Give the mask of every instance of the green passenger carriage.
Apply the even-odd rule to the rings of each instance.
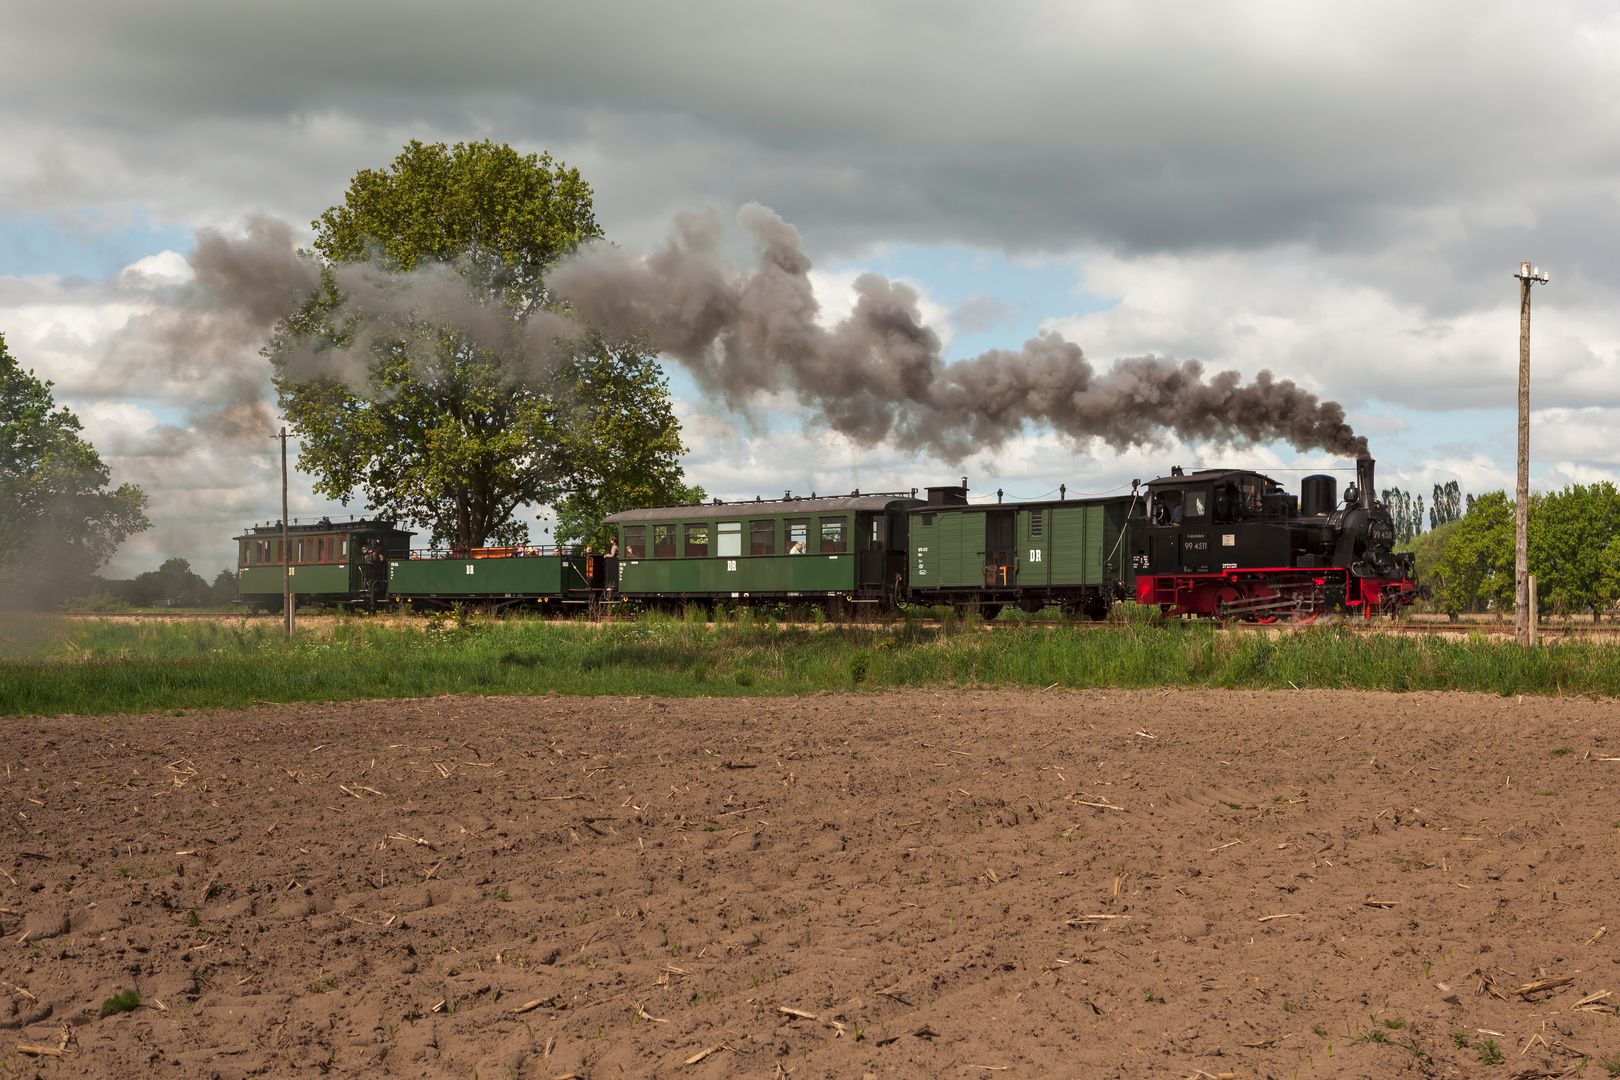
[[[407,558],[412,532],[399,529],[393,521],[357,519],[335,522],[326,517],[312,523],[287,525],[285,548],[281,522],[255,525],[234,539],[238,542],[238,602],[254,611],[281,611],[283,599],[283,564],[288,564],[290,591],[307,602],[349,604],[361,602],[369,595],[365,554],[368,544],[374,544],[381,558]]]
[[[627,510],[604,519],[619,528],[618,586],[621,597],[657,605],[688,600],[812,600],[890,605],[903,599],[906,579],[908,509],[919,504],[913,492],[822,497],[785,495],[783,499]]]

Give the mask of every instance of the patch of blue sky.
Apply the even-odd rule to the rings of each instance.
[[[1440,411],[1417,410],[1394,403],[1380,403],[1360,413],[1374,415],[1371,423],[1363,422],[1374,456],[1389,454],[1414,459],[1446,459],[1482,454],[1510,468],[1516,451],[1516,410],[1512,408],[1479,409],[1475,408]]]
[[[117,205],[46,214],[0,214],[0,276],[51,275],[105,278],[143,257],[171,250],[186,254],[193,246],[195,229],[156,220],[142,206]]]
[[[822,268],[831,273],[870,270],[917,284],[928,299],[952,311],[952,337],[945,353],[948,359],[963,359],[993,348],[1016,349],[1035,334],[1046,319],[1081,316],[1111,309],[1118,299],[1084,291],[1079,285],[1084,263],[1081,257],[1044,257],[1010,258],[999,251],[958,245],[889,244],[863,257],[830,264]]]

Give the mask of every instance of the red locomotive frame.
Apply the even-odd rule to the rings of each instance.
[[[1416,582],[1406,577],[1356,577],[1341,568],[1256,567],[1211,574],[1139,575],[1136,581],[1136,602],[1160,607],[1166,617],[1185,615],[1205,616],[1225,620],[1239,618],[1268,624],[1281,618],[1308,624],[1324,613],[1341,607],[1368,620],[1375,614],[1391,614],[1401,604],[1411,604],[1416,597]]]

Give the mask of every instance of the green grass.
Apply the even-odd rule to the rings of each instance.
[[[115,993],[103,1002],[100,1015],[105,1016],[117,1013],[133,1011],[140,1005],[141,999],[137,990],[127,989],[119,993]]]
[[[1471,1047],[1477,1051],[1480,1063],[1485,1065],[1500,1064],[1506,1059],[1498,1045],[1493,1038],[1487,1037],[1483,1041],[1473,1043]]]
[[[1015,626],[984,634],[973,619],[929,627],[907,618],[883,624],[791,625],[747,612],[713,625],[656,615],[611,624],[533,619],[413,619],[397,626],[351,616],[302,631],[289,643],[269,620],[138,622],[42,616],[14,618],[0,628],[0,715],[104,714],[273,702],[422,696],[446,693],[725,696],[796,694],[818,690],[980,685],[1093,687],[1334,688],[1404,691],[1441,689],[1510,694],[1583,693],[1620,696],[1620,645],[1591,641],[1559,642],[1527,651],[1497,638],[1448,639],[1363,633],[1328,625],[1279,636],[1225,632],[1207,625],[1119,623],[1095,630],[1055,626]]]

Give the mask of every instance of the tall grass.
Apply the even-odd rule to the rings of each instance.
[[[1463,640],[1371,634],[1330,626],[1277,635],[1225,632],[1206,625],[1117,624],[1083,631],[1060,626],[1011,627],[986,633],[976,615],[930,627],[906,617],[884,625],[786,625],[746,610],[719,623],[657,615],[610,625],[536,620],[435,619],[392,626],[354,617],[283,640],[277,626],[251,621],[146,623],[40,617],[0,629],[0,715],[98,714],[273,702],[421,696],[445,693],[536,694],[776,695],[831,689],[986,685],[1097,687],[1346,688],[1372,690],[1470,690],[1501,694],[1620,693],[1620,646],[1593,641],[1561,642],[1531,650],[1479,634]]]

